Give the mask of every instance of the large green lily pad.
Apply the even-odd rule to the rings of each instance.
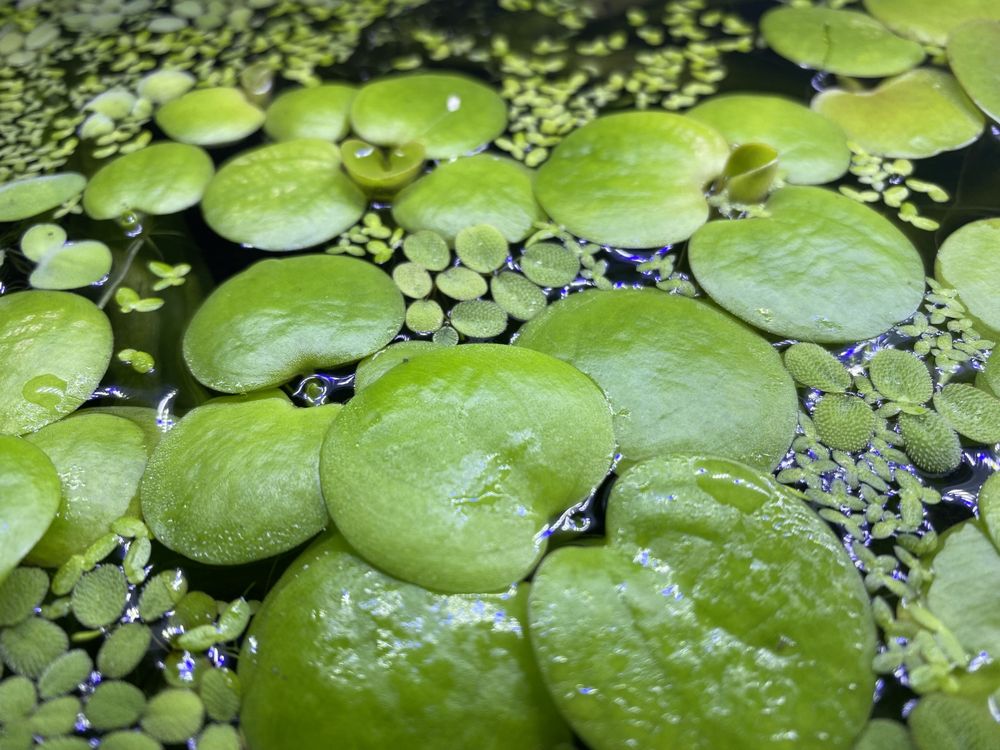
[[[61,488],[58,474],[50,459],[41,449],[24,439],[7,435],[0,435],[0,516],[3,520],[0,524],[0,585],[44,535],[55,516],[61,501]]]
[[[962,301],[971,315],[993,332],[1000,334],[1000,234],[1000,218],[977,220],[965,225],[951,234],[940,247],[935,263],[935,275],[939,281],[957,290]]]
[[[318,470],[322,439],[341,406],[336,404],[310,408],[296,408],[281,392],[237,403],[226,399],[197,407],[182,418],[172,430],[164,435],[153,453],[142,482],[142,513],[157,539],[171,549],[199,562],[222,565],[233,565],[264,559],[297,546],[322,530],[329,519],[321,493]]]
[[[341,172],[339,151],[332,143],[316,139],[297,139],[256,148],[240,154],[223,165],[206,190],[202,205],[204,217],[211,228],[231,241],[265,250],[284,251],[300,249],[325,242],[356,223],[363,213],[367,203],[363,193]]]
[[[850,138],[871,154],[899,158],[925,158],[964,147],[978,138],[983,128],[984,118],[952,75],[943,71],[927,68],[921,68],[887,80],[871,91],[857,93],[835,88],[824,91],[813,99],[812,108],[840,125]]]
[[[13,222],[34,216],[57,207],[80,194],[86,185],[86,179],[83,175],[73,172],[64,172],[51,175],[38,176],[16,180],[0,185],[0,222]]]
[[[920,304],[924,288],[924,271],[921,259],[909,240],[884,217],[867,207],[831,191],[813,187],[787,187],[773,194],[766,205],[769,217],[709,223],[693,236],[689,246],[689,258],[694,275],[712,299],[734,314],[761,329],[777,335],[817,342],[844,342],[871,338],[910,316]]]
[[[542,674],[560,710],[588,746],[597,750],[637,747],[647,750],[692,750],[784,748],[848,749],[868,718],[875,679],[870,664],[875,651],[876,633],[864,584],[838,539],[800,499],[751,468],[725,459],[677,457],[643,463],[626,472],[612,490],[607,513],[608,542],[600,547],[562,547],[546,557],[536,574],[528,605],[531,638]]]
[[[934,578],[927,593],[927,604],[932,611],[953,633],[969,654],[976,654],[986,650],[995,660],[1000,654],[1000,600],[996,595],[997,582],[1000,578],[1000,554],[989,538],[974,521],[966,521],[950,529],[944,537],[941,546],[932,559]]]
[[[766,12],[761,20],[761,32],[772,49],[783,57],[804,66],[847,76],[882,77],[902,73],[920,64],[925,56],[923,47],[914,41],[897,36],[881,23],[865,13],[819,7],[779,7]]]
[[[612,405],[616,438],[626,463],[674,452],[694,453],[712,451],[769,471],[784,457],[796,428],[797,412],[795,386],[772,346],[736,320],[704,303],[652,290],[620,290],[579,292],[557,302],[522,328],[515,344],[547,353],[569,362],[593,378],[605,392]]]
[[[458,232],[467,227],[482,224],[490,224],[500,231],[510,243],[522,240],[533,230],[535,222],[544,220],[545,216],[535,199],[533,191],[534,173],[513,160],[488,154],[482,154],[443,164],[399,193],[394,201],[392,210],[394,219],[409,232],[431,230],[453,241]]]
[[[214,165],[206,152],[197,146],[167,142],[153,145],[120,157],[100,169],[91,179],[84,192],[83,205],[87,213],[94,219],[115,219],[131,211],[136,211],[156,215],[176,213],[195,205],[200,200],[214,174]]]
[[[707,182],[721,173],[730,152],[726,139],[713,128],[697,120],[672,113],[630,112],[603,116],[568,135],[538,172],[535,195],[551,217],[576,235],[594,242],[626,248],[648,248],[685,240],[709,218],[703,188]]]
[[[25,437],[47,455],[58,472],[62,487],[62,496],[58,511],[47,531],[28,556],[29,562],[47,567],[56,567],[66,561],[71,555],[81,553],[92,543],[110,530],[111,523],[130,511],[147,461],[145,438],[142,429],[129,420],[108,414],[91,414],[84,412],[48,426]]]
[[[74,411],[91,396],[105,374],[112,354],[113,336],[109,320],[91,301],[77,295],[56,291],[27,291],[0,296],[0,400],[0,433],[19,434],[34,431]]]
[[[364,140],[379,146],[399,146],[412,142],[423,143],[428,159],[446,159],[469,153],[488,143],[501,134],[507,125],[507,105],[493,88],[463,76],[437,73],[416,73],[377,79],[362,87],[354,99],[351,109],[351,124],[354,131]]]
[[[965,91],[980,108],[984,112],[995,121],[1000,121],[1000,80],[995,71],[995,55],[1000,46],[1000,19],[994,21],[976,20],[954,28],[948,38],[947,52],[951,69]]]
[[[326,84],[317,86],[295,89],[281,94],[267,107],[264,131],[274,140],[281,141],[303,138],[323,139],[333,142],[338,141],[346,135],[349,127],[348,119],[351,106],[357,91],[353,86],[342,84]]]
[[[688,116],[708,124],[717,130],[734,146],[752,143],[765,143],[776,149],[779,155],[779,172],[792,184],[820,184],[836,180],[846,172],[850,162],[850,155],[845,134],[836,124],[796,102],[782,97],[747,93],[725,95],[709,99],[690,110]]]
[[[504,345],[470,344],[430,352],[396,365],[349,401],[323,444],[321,472],[323,492],[336,525],[355,549],[379,568],[404,580],[443,592],[500,591],[527,575],[545,552],[547,524],[598,486],[610,467],[614,446],[610,409],[599,388],[581,372],[549,356]]]
[[[281,384],[295,376],[356,361],[386,346],[401,329],[405,313],[403,297],[387,274],[372,264],[352,258],[326,255],[310,255],[261,261],[226,281],[209,296],[193,317],[183,337],[183,356],[195,378],[212,389],[238,394]]]
[[[168,137],[179,142],[203,146],[214,146],[228,144],[245,138],[257,131],[264,122],[265,116],[263,111],[249,101],[240,89],[233,87],[214,87],[190,91],[162,105],[155,115],[156,123]]]
[[[920,42],[944,46],[951,31],[959,25],[971,20],[1000,20],[1000,8],[994,0],[920,0],[864,0],[864,7],[873,16],[898,33]]]
[[[353,750],[384,750],[388,748],[475,748],[479,750],[569,750],[569,734],[542,685],[528,644],[525,611],[527,585],[503,594],[443,595],[392,578],[362,560],[339,536],[328,536],[315,543],[295,562],[271,591],[252,624],[238,665],[244,691],[240,726],[254,750],[283,750],[287,748],[349,747]]]

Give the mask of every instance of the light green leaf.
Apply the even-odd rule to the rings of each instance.
[[[831,191],[812,187],[788,187],[775,192],[766,205],[768,217],[712,222],[699,230],[692,238],[688,248],[690,264],[697,279],[712,299],[734,314],[757,327],[780,336],[825,343],[861,340],[877,335],[914,313],[922,299],[924,287],[924,263],[905,236],[877,212]]]
[[[957,290],[960,298],[972,317],[978,320],[990,333],[990,339],[1000,335],[1000,296],[997,292],[1000,287],[1000,218],[986,218],[968,223],[954,232],[942,243],[935,261],[935,276],[942,283]]]
[[[0,222],[13,222],[41,214],[57,207],[82,193],[87,182],[83,175],[73,172],[64,172],[57,174],[24,178],[0,185]]]
[[[913,41],[897,36],[879,22],[867,14],[850,10],[838,10],[822,7],[782,7],[771,9],[762,18],[760,27],[764,38],[774,51],[783,57],[801,65],[846,76],[881,77],[902,73],[920,64],[925,56],[922,46]]]
[[[939,414],[960,434],[976,442],[990,445],[1000,442],[1000,399],[968,384],[962,383],[947,383],[934,397],[934,405]]]
[[[880,348],[869,362],[869,376],[873,384],[880,394],[891,400],[909,404],[925,404],[933,396],[933,382],[926,364],[911,352],[887,348]]]
[[[282,93],[267,107],[264,125],[265,132],[274,140],[281,141],[303,138],[319,139],[335,142],[346,136],[349,128],[348,117],[356,92],[353,86],[341,84],[325,84],[318,86],[295,89]]]
[[[218,146],[241,140],[256,132],[264,122],[264,112],[248,101],[240,89],[232,87],[196,89],[166,103],[157,111],[155,119],[157,124],[169,138],[179,142],[203,146]]]
[[[797,102],[780,97],[747,93],[725,95],[711,98],[690,110],[688,116],[714,127],[734,146],[750,143],[765,143],[777,149],[779,157],[779,171],[791,184],[821,184],[835,180],[845,173],[850,162],[850,153],[846,144],[847,139],[839,126]]]
[[[437,349],[441,346],[431,341],[421,340],[408,340],[394,343],[366,358],[359,363],[356,369],[354,385],[356,391],[360,391],[366,388],[395,366],[408,362],[413,358]]]
[[[770,471],[784,456],[793,437],[797,420],[797,400],[794,384],[771,345],[731,317],[701,302],[652,290],[585,291],[560,300],[522,328],[515,344],[548,353],[579,368],[601,386],[612,405],[618,448],[628,463],[670,453],[692,453],[712,451]]]
[[[183,95],[193,88],[197,79],[187,71],[163,69],[152,72],[139,80],[136,89],[139,95],[157,104],[164,104]]]
[[[208,225],[226,239],[266,250],[283,251],[299,249],[325,242],[356,223],[364,211],[367,202],[361,192],[340,169],[339,149],[329,142],[313,139],[300,139],[261,147],[244,152],[224,164],[207,188],[202,204],[202,210]]]
[[[0,518],[4,519],[0,527],[0,592],[4,581],[47,531],[60,506],[61,490],[59,477],[50,459],[42,450],[23,439],[7,435],[0,435]]]
[[[873,16],[898,33],[919,42],[932,44],[943,47],[951,30],[957,26],[971,20],[1000,20],[1000,9],[994,0],[948,0],[944,2],[937,0],[864,0],[864,7]]]
[[[597,386],[578,370],[540,353],[502,345],[472,344],[435,350],[398,365],[362,390],[346,405],[324,441],[320,469],[324,495],[337,528],[364,557],[395,577],[440,591],[471,592],[500,590],[528,575],[546,548],[545,527],[553,517],[586,497],[608,471],[614,447],[610,408]],[[387,472],[383,463],[386,447],[391,445],[397,469]]]
[[[183,338],[183,357],[196,378],[213,389],[231,393],[240,393],[283,384],[295,376],[356,361],[384,347],[400,330],[404,317],[404,299],[389,276],[373,264],[352,258],[324,255],[310,255],[261,261],[226,281],[210,295],[193,317]],[[272,332],[267,336],[261,335],[263,329]]]
[[[491,141],[502,133],[507,123],[507,105],[494,89],[464,76],[435,73],[415,73],[377,79],[361,88],[354,99],[351,109],[351,124],[354,131],[364,140],[379,146],[398,146],[415,141],[424,144],[428,159],[447,159],[471,152]]]
[[[978,19],[953,28],[948,38],[947,49],[949,63],[952,71],[966,92],[983,111],[995,121],[1000,121],[1000,80],[995,74],[995,55],[1000,46],[1000,13],[996,21]]]
[[[851,375],[840,361],[824,348],[812,343],[795,343],[785,351],[783,359],[786,368],[796,381],[810,388],[830,393],[842,393],[850,387],[852,382]]]
[[[686,239],[709,218],[703,188],[706,183],[721,173],[730,152],[726,141],[715,129],[696,120],[676,114],[652,112],[629,112],[603,116],[575,131],[562,141],[539,171],[536,187],[538,200],[551,217],[578,236],[594,242],[626,248],[649,248]]]
[[[568,747],[569,734],[541,683],[527,637],[525,610],[527,585],[501,594],[446,595],[404,583],[369,565],[338,536],[328,536],[309,548],[288,570],[268,596],[252,624],[239,662],[239,674],[245,690],[240,724],[248,745],[256,750],[333,747],[376,748],[474,748],[478,750],[519,750]]]
[[[490,224],[500,231],[509,242],[519,242],[532,231],[534,223],[545,218],[534,197],[532,185],[535,173],[513,160],[488,154],[478,155],[441,164],[433,171],[402,190],[393,204],[393,218],[408,231],[431,230],[443,236],[446,240],[453,241],[459,231],[471,225]]]
[[[84,192],[83,207],[93,219],[115,219],[131,211],[137,211],[156,215],[176,213],[195,205],[202,197],[214,172],[214,166],[208,154],[197,146],[175,143],[158,143],[120,157],[100,169],[91,180]]]
[[[813,419],[821,441],[830,448],[847,451],[860,451],[867,448],[876,427],[876,417],[871,408],[858,396],[851,394],[832,393],[824,396],[817,402],[813,414]]]
[[[910,414],[905,412],[899,415],[898,422],[905,444],[906,453],[918,468],[933,474],[947,474],[956,469],[961,463],[961,446],[957,434],[943,418],[934,411],[919,415]]]
[[[545,558],[535,575],[528,608],[532,642],[544,680],[565,717],[590,748],[763,748],[783,744],[776,737],[794,737],[794,747],[848,747],[868,718],[874,679],[870,664],[875,652],[876,633],[862,581],[838,539],[800,499],[751,468],[719,457],[657,459],[628,469],[612,489],[607,514],[608,541],[602,546],[562,547]]]
[[[855,93],[833,87],[817,95],[812,102],[812,108],[841,126],[849,138],[871,154],[899,158],[927,158],[943,152],[959,149],[976,140],[983,130],[984,118],[953,77],[944,71],[928,68],[921,68],[887,80],[872,90]]]

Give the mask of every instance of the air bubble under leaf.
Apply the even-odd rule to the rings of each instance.
[[[937,411],[957,432],[973,441],[989,445],[1000,443],[1000,399],[970,385],[963,383],[947,383],[934,397],[934,405]]]
[[[654,290],[594,291],[574,294],[550,305],[544,312],[523,327],[515,345],[536,349],[567,361],[591,377],[603,388],[613,407],[618,448],[627,462],[634,462],[669,453],[715,452],[770,471],[785,454],[795,432],[797,408],[795,386],[772,346],[737,321],[704,303]]]
[[[299,138],[310,138],[327,140],[332,142],[339,141],[348,132],[348,116],[357,90],[352,86],[341,84],[324,84],[317,86],[295,89],[282,93],[267,107],[264,129],[271,138],[277,141],[293,140]]]
[[[339,149],[329,142],[315,139],[299,139],[259,147],[243,152],[224,164],[206,189],[202,205],[205,220],[214,231],[231,241],[265,250],[286,251],[304,248],[327,241],[353,225],[363,214],[366,204],[365,197],[341,170]]]
[[[78,295],[55,291],[26,291],[0,296],[0,360],[5,364],[0,370],[0,433],[19,434],[36,430],[72,412],[91,396],[104,374],[111,357],[113,340],[110,321],[92,302]]]
[[[393,205],[393,218],[408,231],[432,230],[452,241],[460,230],[474,224],[489,224],[498,229],[509,242],[520,241],[529,234],[535,223],[545,218],[533,195],[534,172],[510,159],[489,154],[480,154],[475,156],[441,164],[429,174],[419,179],[399,193]]]
[[[843,131],[835,124],[799,103],[782,97],[745,93],[714,97],[689,110],[688,116],[713,126],[733,145],[752,143],[764,143],[778,150],[779,171],[789,183],[806,185],[827,183],[845,174],[850,162],[850,154]]]
[[[18,611],[7,609],[20,599],[12,593],[5,593],[7,586],[21,586],[7,577],[13,573],[21,579],[38,578],[39,573],[23,573],[15,571],[16,567],[47,531],[59,508],[62,494],[59,476],[51,460],[42,450],[25,439],[0,434],[0,518],[4,519],[0,527],[0,594],[4,594],[0,606],[0,625],[11,625]],[[42,588],[47,588],[47,578]]]
[[[282,384],[297,375],[356,361],[384,347],[400,330],[404,317],[404,299],[387,273],[372,264],[354,258],[324,255],[310,255],[261,261],[226,281],[209,296],[193,317],[183,338],[184,359],[197,380],[218,391],[240,393]],[[260,335],[266,328],[270,335]]]
[[[599,546],[563,547],[546,556],[533,580],[529,609],[532,644],[548,688],[572,726],[590,748],[768,747],[777,736],[794,737],[798,746],[847,748],[867,720],[875,677],[869,664],[875,653],[876,633],[862,581],[838,539],[800,499],[751,468],[722,458],[657,459],[626,471],[613,488],[608,505],[606,543]],[[798,711],[805,704],[816,710]]]
[[[218,146],[241,140],[256,132],[264,122],[264,112],[247,100],[242,91],[234,87],[197,88],[159,107],[155,117],[156,123],[168,137],[178,142],[202,146]]]
[[[87,181],[83,175],[73,172],[63,172],[58,174],[31,177],[4,183],[0,187],[0,222],[12,222],[35,216],[55,208],[79,195],[85,188]]]
[[[953,77],[944,71],[928,68],[921,68],[887,80],[870,91],[855,92],[836,88],[827,89],[813,99],[811,108],[840,125],[850,139],[870,154],[898,158],[927,158],[943,152],[959,149],[975,141],[983,130],[984,118]]]
[[[766,204],[767,217],[712,222],[701,228],[692,238],[688,249],[691,266],[697,280],[716,303],[755,326],[776,335],[823,343],[860,340],[874,336],[912,315],[923,298],[924,270],[920,257],[905,235],[877,212],[836,193],[815,187],[786,187],[773,194]]]
[[[950,68],[966,92],[980,108],[995,121],[1000,121],[1000,82],[994,70],[996,52],[1000,47],[1000,18],[994,21],[979,19],[954,28],[948,38],[947,49]]]
[[[819,7],[783,7],[770,10],[761,18],[761,32],[770,47],[781,56],[801,65],[846,76],[881,77],[902,73],[920,64],[925,56],[923,47],[915,42],[898,36],[869,15],[860,12]]]
[[[686,239],[709,218],[703,188],[706,183],[721,173],[730,151],[725,139],[713,128],[696,120],[672,113],[630,112],[603,116],[572,132],[557,148],[538,172],[536,191],[539,202],[554,220],[585,240],[626,248],[650,248]]]
[[[369,565],[340,537],[332,534],[313,545],[289,568],[269,594],[250,629],[238,665],[244,689],[241,727],[249,746],[257,750],[330,747],[408,748],[425,747],[519,750],[568,746],[569,734],[541,683],[528,641],[525,611],[526,585],[500,594],[446,595],[400,581]],[[398,721],[400,706],[406,706],[407,721]],[[380,641],[393,645],[384,651],[377,645]],[[428,644],[433,644],[433,659],[429,659]]]
[[[397,146],[415,141],[424,144],[428,159],[448,159],[473,151],[500,135],[507,123],[507,107],[502,98],[490,87],[463,76],[434,73],[417,73],[376,79],[361,88],[354,100],[351,109],[351,124],[355,132],[364,140],[380,146]]]
[[[320,469],[324,495],[338,529],[363,556],[394,576],[438,590],[472,592],[501,590],[526,575],[544,552],[546,537],[540,533],[551,518],[587,496],[609,468],[614,443],[609,406],[597,386],[578,370],[543,354],[502,345],[472,344],[427,353],[391,370],[356,395],[344,408],[324,441]],[[386,473],[381,459],[388,444],[400,459],[399,472]]]
[[[935,276],[942,283],[957,290],[961,301],[966,307],[971,316],[977,319],[990,331],[1000,335],[1000,283],[1000,218],[986,218],[966,224],[954,232],[942,243],[935,261]]]
[[[254,398],[241,403],[224,400],[200,406],[187,414],[160,442],[152,456],[142,483],[142,511],[157,540],[186,557],[212,564],[234,565],[257,560],[288,550],[319,532],[328,521],[317,478],[320,444],[341,405],[334,404],[306,409],[295,408],[282,393],[276,391],[273,396]],[[272,438],[282,434],[280,443]]]
[[[95,219],[116,219],[132,211],[156,215],[177,213],[195,205],[201,199],[214,173],[214,165],[206,152],[197,146],[167,142],[156,144],[119,157],[99,170],[91,179],[84,192],[83,205],[88,215]]]

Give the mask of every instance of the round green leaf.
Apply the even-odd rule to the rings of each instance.
[[[0,593],[4,592],[4,581],[42,537],[55,517],[60,505],[61,497],[60,479],[52,462],[42,450],[26,440],[12,436],[0,435],[0,518],[4,519],[0,525]],[[11,624],[8,617],[0,615],[0,624]],[[5,594],[4,605],[12,601]],[[0,605],[0,613],[6,606]]]
[[[927,594],[927,606],[952,632],[969,654],[977,654],[984,650],[995,658],[1000,652],[1000,600],[995,595],[996,581],[1000,579],[1000,552],[974,521],[966,521],[950,529],[932,560],[934,576]]]
[[[944,47],[951,29],[970,20],[1000,20],[1000,9],[994,0],[949,0],[943,3],[936,0],[864,0],[864,7],[873,16],[898,33],[914,40]]]
[[[13,569],[0,584],[0,628],[15,625],[35,613],[36,608],[40,606],[49,590],[49,578],[47,573],[39,568],[27,567],[19,567]],[[18,488],[15,487],[13,497],[17,497]],[[2,440],[0,440],[0,447],[6,448]],[[0,470],[0,482],[4,472]],[[15,446],[14,455],[18,455]]]
[[[85,240],[67,243],[51,250],[38,259],[38,264],[29,277],[29,284],[36,289],[64,290],[77,288],[97,283],[110,273],[112,262],[112,255],[110,249],[103,242],[92,240]]]
[[[904,440],[907,454],[916,466],[925,471],[934,474],[948,474],[960,465],[962,453],[958,436],[948,423],[936,412],[930,411],[928,413],[916,415],[907,413],[900,414],[898,420],[900,432]]]
[[[484,295],[488,289],[487,283],[481,275],[462,266],[454,266],[437,275],[435,279],[435,284],[441,292],[452,299],[463,301],[475,299]]]
[[[52,698],[64,695],[75,690],[90,678],[93,667],[93,663],[87,652],[81,649],[75,649],[65,653],[50,664],[41,675],[38,682],[39,695],[44,699]]]
[[[36,430],[74,411],[90,397],[104,375],[112,355],[113,337],[110,323],[105,314],[87,299],[70,293],[47,291],[27,291],[0,296],[0,360],[5,364],[0,369],[0,433],[20,434]]]
[[[361,554],[390,574],[435,590],[472,592],[500,590],[528,574],[545,550],[547,524],[597,486],[608,470],[614,446],[610,410],[600,390],[584,374],[549,356],[508,346],[483,344],[443,348],[396,366],[349,401],[324,442],[320,467],[323,493],[338,529]]]
[[[796,381],[808,387],[830,393],[843,393],[852,385],[852,377],[844,365],[828,351],[818,345],[810,343],[795,343],[785,351],[783,359],[786,368]]]
[[[961,696],[939,693],[934,693],[921,698],[909,716],[909,723],[915,747],[919,750],[989,750],[1000,746],[1000,726],[990,708],[984,702],[982,706]]]
[[[569,742],[568,733],[540,682],[528,642],[524,612],[527,586],[502,594],[444,595],[393,579],[360,558],[339,536],[330,536],[314,544],[289,569],[270,593],[252,624],[238,665],[245,692],[240,726],[253,750],[284,750],[288,748],[350,747],[356,750],[383,750],[387,748],[475,748],[479,750],[548,750]]]
[[[433,73],[416,73],[377,79],[361,88],[353,102],[350,115],[352,128],[362,139],[380,146],[396,146],[415,141],[424,144],[428,159],[449,159],[475,150],[502,134],[507,124],[507,105],[498,93],[479,82],[457,75]]]
[[[683,457],[652,461],[627,470],[612,490],[607,514],[608,542],[602,547],[562,547],[545,558],[535,576],[529,603],[530,636],[544,678],[561,711],[588,746],[600,750],[634,746],[648,749],[801,747],[848,748],[869,716],[874,677],[870,666],[877,638],[863,582],[840,542],[802,501],[753,469],[725,459]]]
[[[139,731],[123,730],[109,733],[102,737],[100,746],[102,750],[162,750],[162,745],[155,739]]]
[[[441,346],[431,341],[421,340],[410,340],[394,343],[367,358],[358,364],[355,375],[354,387],[356,391],[361,391],[398,364],[409,362],[413,358],[437,349]]]
[[[370,195],[377,197],[390,197],[404,186],[416,178],[424,164],[425,151],[423,145],[418,142],[409,143],[385,149],[374,147],[363,141],[352,139],[341,144],[341,154],[345,169],[352,179]]]
[[[580,271],[580,260],[573,250],[555,242],[539,242],[524,249],[519,260],[521,271],[528,279],[542,287],[563,287],[573,283]]]
[[[84,574],[73,590],[71,600],[74,617],[87,628],[94,629],[105,627],[119,618],[127,602],[128,594],[128,584],[123,571],[117,564],[98,565],[94,570]]]
[[[933,394],[933,382],[926,364],[911,352],[887,348],[880,348],[868,364],[871,382],[881,395],[894,401],[918,405],[923,404],[930,400]]]
[[[921,302],[924,288],[924,268],[919,255],[904,234],[877,212],[837,193],[814,187],[787,187],[773,194],[766,205],[768,217],[712,222],[693,235],[689,247],[689,258],[695,277],[712,299],[734,314],[761,329],[780,336],[827,343],[871,338],[910,316]]]
[[[923,47],[915,42],[895,35],[881,23],[865,13],[847,10],[837,10],[821,7],[783,7],[770,10],[761,19],[761,31],[769,46],[781,56],[798,64],[846,76],[881,77],[902,73],[920,64],[925,56]]]
[[[994,71],[996,50],[1000,48],[1000,17],[995,21],[977,20],[966,23],[953,29],[948,37],[947,50],[950,68],[968,95],[993,121],[1000,121],[1000,82]]]
[[[940,248],[935,263],[935,275],[939,281],[957,290],[960,298],[971,315],[993,333],[1000,335],[1000,295],[996,292],[1000,285],[1000,218],[975,220],[949,235]]]
[[[973,441],[989,445],[1000,443],[1000,399],[968,384],[962,383],[947,383],[934,397],[934,405],[937,411],[957,432]]]
[[[510,316],[519,320],[529,320],[537,316],[547,306],[547,299],[544,293],[533,283],[519,274],[512,272],[504,272],[491,279],[490,288],[493,299]]]
[[[488,339],[498,336],[507,328],[508,320],[507,314],[497,303],[486,300],[470,300],[460,302],[453,307],[449,314],[450,324],[460,333],[471,338]]]
[[[199,736],[195,744],[196,750],[241,750],[242,745],[239,734],[235,727],[227,724],[211,724]]]
[[[63,172],[56,174],[23,178],[0,185],[0,222],[14,222],[40,214],[55,208],[82,193],[87,181],[83,175],[73,172]]]
[[[921,68],[887,80],[872,90],[857,93],[833,87],[817,95],[812,102],[812,108],[838,124],[849,138],[871,154],[897,158],[927,158],[943,152],[959,149],[975,141],[983,130],[984,117],[949,73],[935,69]]]
[[[69,733],[74,730],[81,707],[79,698],[73,696],[66,696],[50,700],[40,705],[31,717],[29,722],[34,733],[42,737],[55,737]],[[49,743],[40,743],[44,746]]]
[[[32,550],[27,559],[42,566],[53,567],[60,565],[72,555],[83,552],[88,546],[110,530],[110,524],[129,510],[145,468],[147,455],[143,432],[137,425],[125,419],[107,414],[90,414],[85,412],[46,427],[25,437],[45,452],[58,472],[62,485],[62,498],[57,514],[45,534]]]
[[[457,233],[455,239],[455,251],[460,261],[467,267],[480,273],[490,273],[500,268],[508,258],[508,244],[502,233],[494,227],[487,224],[465,227]]]
[[[256,132],[264,122],[265,116],[263,111],[249,101],[240,89],[233,87],[217,87],[193,90],[160,106],[155,117],[156,123],[169,138],[179,142],[203,146],[217,146],[241,140]]]
[[[734,146],[752,143],[765,143],[776,149],[779,155],[779,171],[789,183],[809,185],[830,182],[839,178],[845,173],[850,162],[850,154],[843,131],[835,124],[799,103],[782,97],[748,93],[725,95],[709,99],[690,110],[688,116],[714,127]]]
[[[422,230],[406,236],[403,245],[403,251],[406,258],[430,271],[441,271],[448,267],[451,260],[451,254],[447,242],[437,233],[427,230]]]
[[[199,732],[204,722],[204,707],[198,695],[190,690],[173,688],[161,691],[149,701],[141,721],[142,729],[156,739],[164,743],[171,744],[184,743]]]
[[[712,127],[682,115],[653,112],[630,112],[601,117],[573,132],[562,141],[538,173],[536,192],[539,202],[554,220],[585,240],[626,248],[649,248],[685,240],[709,218],[703,188],[707,182],[721,173],[730,152],[725,139]]]
[[[329,521],[320,491],[318,472],[320,443],[340,407],[334,404],[306,409],[295,408],[282,394],[236,402],[207,403],[191,411],[164,437],[152,455],[142,483],[142,511],[148,525],[160,543],[192,559],[213,564],[233,565],[266,558],[293,547],[319,532]]]
[[[240,681],[236,673],[224,668],[209,669],[203,677],[199,686],[199,693],[205,705],[206,713],[213,721],[231,721],[235,719],[240,709],[242,689]]]
[[[986,480],[980,489],[977,501],[978,512],[989,535],[997,549],[1000,550],[1000,473],[994,473]]]
[[[100,169],[91,180],[84,192],[83,205],[87,213],[94,219],[115,219],[131,211],[136,211],[156,215],[175,213],[191,207],[200,201],[214,173],[214,165],[206,152],[197,146],[168,142],[155,144],[120,157]]]
[[[433,300],[416,300],[409,305],[406,311],[405,321],[407,328],[417,333],[426,333],[435,332],[441,329],[444,319],[444,312],[439,303]]]
[[[28,715],[34,708],[36,704],[36,696],[35,687],[30,679],[20,676],[14,676],[0,681],[0,722],[7,724],[12,724]]]
[[[408,231],[432,230],[452,242],[460,230],[472,225],[489,224],[498,229],[509,242],[519,242],[533,230],[535,222],[544,220],[544,215],[534,198],[532,185],[534,176],[531,170],[510,159],[489,154],[481,154],[441,164],[429,174],[402,190],[397,196],[392,209],[394,219]]]
[[[356,92],[354,87],[342,84],[326,84],[291,90],[281,94],[267,108],[264,130],[273,140],[282,141],[303,138],[320,139],[335,142],[343,138],[348,133],[348,117]]]
[[[0,630],[0,657],[13,672],[37,680],[49,665],[67,651],[69,640],[65,632],[56,624],[40,617],[31,617],[14,626]]]
[[[418,299],[426,297],[433,290],[433,280],[425,268],[415,263],[408,262],[399,264],[393,269],[392,276],[394,283],[405,296]]]
[[[325,242],[353,225],[362,217],[366,204],[365,197],[340,169],[339,149],[329,142],[315,139],[300,139],[264,146],[241,153],[222,166],[205,191],[202,207],[205,220],[212,229],[230,241],[266,250],[285,251],[300,249]]]
[[[129,683],[113,680],[106,680],[98,684],[94,692],[89,696],[84,711],[87,720],[94,728],[103,731],[131,726],[139,720],[146,705],[145,697],[139,688]]]
[[[876,428],[876,416],[870,407],[860,398],[852,394],[833,393],[823,396],[816,404],[813,417],[821,441],[830,448],[846,451],[860,451],[867,448]]]
[[[232,277],[214,291],[193,316],[182,342],[185,361],[198,380],[215,390],[236,393],[282,384],[295,376],[356,361],[382,348],[400,331],[404,317],[404,299],[388,275],[373,264],[352,258],[324,255],[311,255],[262,261]]]
[[[515,344],[544,352],[571,363],[595,380],[611,401],[619,450],[629,463],[673,452],[692,453],[712,451],[770,471],[785,455],[797,425],[797,398],[795,388],[776,351],[767,342],[724,313],[704,303],[651,289],[579,292],[557,302],[522,328]]]
[[[139,95],[157,104],[163,104],[183,95],[193,88],[198,79],[186,71],[165,69],[155,71],[141,78],[136,86],[136,90]]]
[[[59,225],[50,223],[40,223],[32,226],[25,232],[20,241],[20,247],[23,254],[30,260],[37,263],[48,253],[63,246],[67,240],[67,235],[64,229]]]

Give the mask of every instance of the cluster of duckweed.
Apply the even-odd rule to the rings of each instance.
[[[202,592],[189,590],[187,579],[180,568],[153,573],[151,535],[143,522],[125,516],[81,554],[74,555],[52,574],[41,568],[24,565],[14,570],[0,586],[0,744],[10,750],[32,747],[37,740],[46,746],[70,749],[100,746],[109,750],[144,750],[188,742],[202,750],[235,750],[241,746],[235,724],[240,704],[240,679],[228,667],[234,644],[247,626],[253,605],[243,599],[223,603]]]

